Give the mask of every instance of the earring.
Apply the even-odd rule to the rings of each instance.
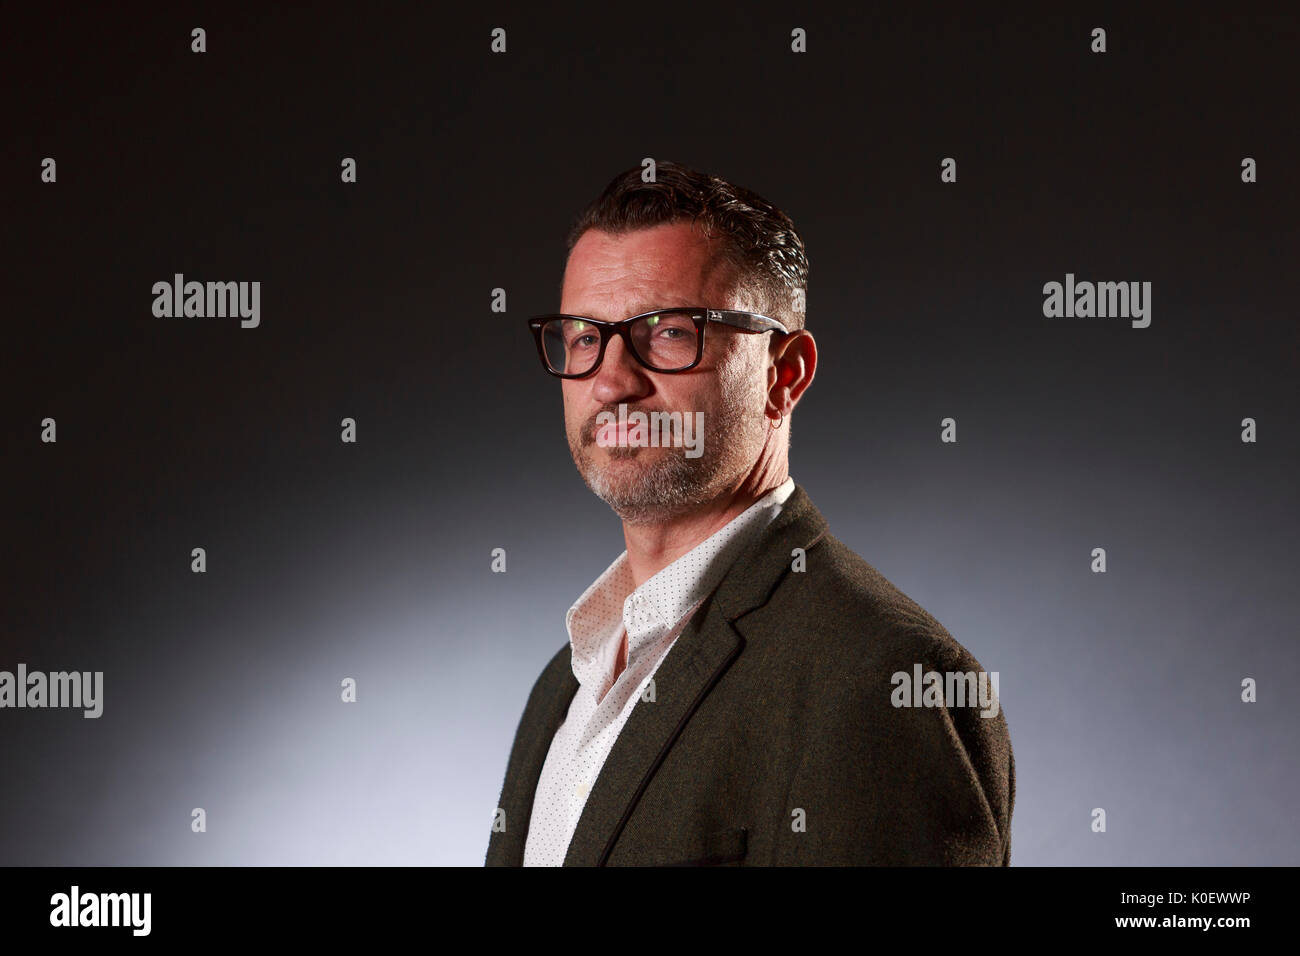
[[[780,412],[780,417],[775,424],[770,424],[770,428],[773,430],[778,430],[783,423],[784,419],[784,413]]]

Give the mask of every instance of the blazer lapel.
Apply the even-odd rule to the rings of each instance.
[[[691,619],[655,673],[655,702],[637,701],[607,759],[586,802],[565,858],[565,866],[604,865],[640,796],[692,712],[741,649],[742,640],[720,615],[711,599]]]
[[[680,634],[654,675],[655,702],[638,701],[618,736],[588,798],[565,857],[565,866],[605,865],[641,795],[689,719],[744,646],[744,639],[731,622],[766,602],[779,580],[790,570],[794,548],[811,548],[825,533],[828,525],[798,484],[779,514],[750,551],[739,558]],[[532,780],[536,780],[554,729],[546,735]]]

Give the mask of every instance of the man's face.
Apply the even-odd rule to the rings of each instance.
[[[711,321],[706,327],[704,355],[698,367],[670,375],[648,370],[631,355],[621,337],[611,337],[599,369],[585,378],[563,380],[566,433],[575,463],[586,484],[628,524],[658,524],[735,488],[753,470],[767,437],[768,334],[753,334]],[[615,235],[592,229],[574,245],[565,272],[560,312],[610,321],[673,306],[751,309],[751,303],[733,297],[734,276],[727,267],[712,268],[710,244],[690,224],[670,224]],[[603,447],[597,443],[597,415],[603,411],[617,415],[621,403],[631,412],[678,412],[696,422],[695,412],[703,412],[703,454],[692,459],[682,447]]]

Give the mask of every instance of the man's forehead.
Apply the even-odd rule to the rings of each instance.
[[[705,305],[727,308],[734,284],[732,267],[720,256],[717,244],[705,241],[701,233],[676,225],[616,235],[590,230],[578,241],[566,266],[562,291],[565,311],[596,316],[601,310],[635,314],[674,305]]]

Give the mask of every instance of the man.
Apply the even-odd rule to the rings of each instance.
[[[547,665],[531,692],[513,744],[487,853],[486,865],[1009,864],[1015,766],[1002,709],[977,700],[973,685],[989,676],[938,622],[828,532],[825,520],[787,473],[792,411],[814,378],[819,353],[802,314],[808,269],[802,241],[788,217],[749,190],[665,161],[649,184],[636,168],[616,177],[570,231],[560,314],[529,320],[544,368],[561,379],[568,444],[584,482],[622,518],[626,550],[577,601],[566,620],[570,640]],[[969,676],[970,700],[940,699],[930,674]],[[685,437],[692,421],[705,426],[694,456]],[[638,412],[659,425],[664,441],[649,441]]]

